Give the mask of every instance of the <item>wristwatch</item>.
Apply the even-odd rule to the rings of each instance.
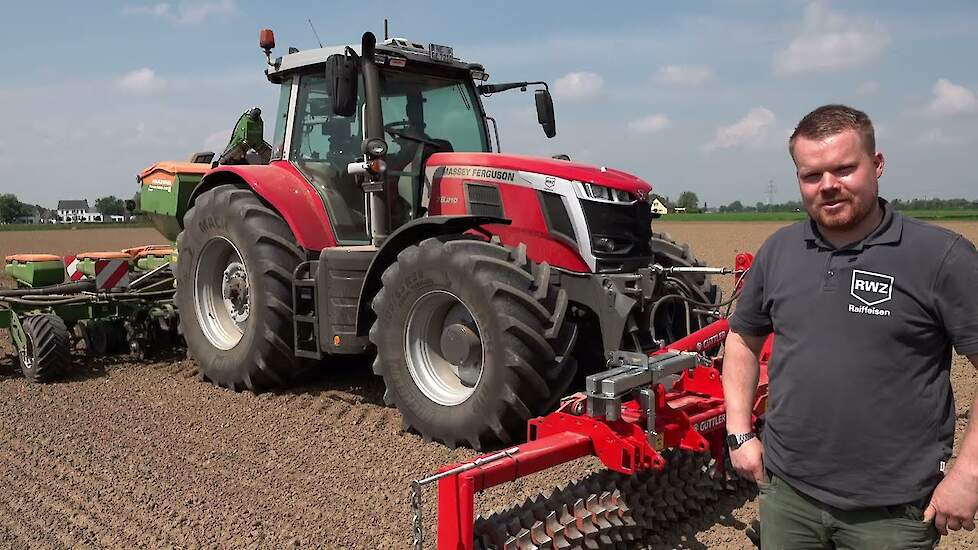
[[[742,434],[728,434],[726,437],[727,444],[730,450],[737,450],[746,442],[757,437],[755,431]]]

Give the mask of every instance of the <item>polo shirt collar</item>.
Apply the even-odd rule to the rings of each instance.
[[[861,250],[868,246],[884,244],[890,244],[899,242],[902,236],[903,222],[903,217],[893,209],[885,199],[878,198],[879,204],[883,212],[883,218],[878,227],[863,240],[844,247],[847,250]],[[835,246],[823,238],[814,221],[810,217],[803,226],[804,240],[813,243],[822,248],[836,250]]]

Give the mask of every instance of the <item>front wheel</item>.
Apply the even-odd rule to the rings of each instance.
[[[223,185],[202,193],[186,216],[184,229],[178,237],[178,285],[175,300],[180,312],[181,328],[192,356],[197,360],[202,377],[224,387],[260,391],[286,385],[294,373],[296,360],[293,345],[293,271],[302,259],[290,228],[278,214],[266,206],[249,190]]]
[[[550,284],[549,266],[528,261],[524,245],[514,249],[487,242],[462,238],[444,241],[433,237],[404,250],[382,276],[383,286],[372,302],[377,318],[369,334],[378,351],[373,371],[384,378],[386,386],[385,401],[399,408],[406,426],[426,438],[454,447],[460,444],[482,449],[523,439],[528,419],[546,412],[565,391],[576,371],[576,361],[568,355],[576,338],[576,325],[564,320],[567,304],[566,292]]]

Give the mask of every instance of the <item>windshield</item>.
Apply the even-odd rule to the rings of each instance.
[[[459,80],[430,75],[389,70],[381,73],[383,119],[386,127],[406,128],[407,132],[432,140],[443,140],[456,152],[467,151],[476,152],[487,151],[487,141],[483,119],[479,112],[477,99],[469,80]]]

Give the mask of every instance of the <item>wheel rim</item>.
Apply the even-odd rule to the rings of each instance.
[[[454,406],[466,401],[474,392],[482,378],[484,367],[485,350],[478,324],[471,312],[458,297],[447,291],[437,290],[426,293],[416,301],[409,312],[405,329],[404,350],[409,372],[416,386],[433,402],[446,406]]]
[[[247,269],[240,253],[230,241],[223,237],[215,237],[208,241],[202,249],[198,258],[194,278],[194,298],[196,314],[201,329],[206,338],[216,347],[223,350],[231,349],[241,340],[250,314],[251,293]]]

